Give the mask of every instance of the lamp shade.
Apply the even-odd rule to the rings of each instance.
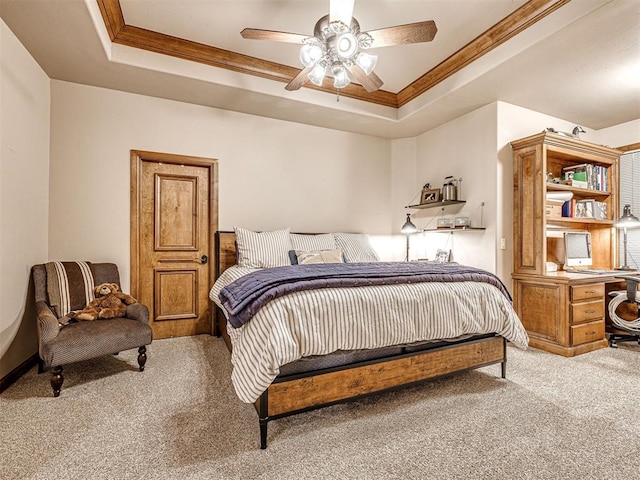
[[[615,227],[620,228],[624,228],[629,229],[636,228],[640,227],[640,220],[635,216],[631,212],[631,206],[628,204],[626,204],[623,209],[623,214],[615,224]]]
[[[412,222],[410,216],[410,214],[407,214],[406,222],[404,224],[401,229],[402,234],[410,234],[418,232],[416,227]]]

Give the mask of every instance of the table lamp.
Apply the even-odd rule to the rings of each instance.
[[[640,220],[635,216],[631,212],[631,206],[628,204],[626,204],[623,209],[623,214],[615,224],[615,227],[623,230],[623,242],[624,260],[624,264],[616,269],[618,270],[636,270],[627,264],[627,229],[631,229],[640,227]]]
[[[406,256],[405,261],[409,261],[409,250],[410,246],[409,243],[409,239],[410,235],[417,232],[417,228],[412,222],[409,214],[406,215],[406,221],[402,227],[401,232],[406,235]]]

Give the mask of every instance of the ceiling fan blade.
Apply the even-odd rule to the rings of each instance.
[[[353,13],[354,4],[354,0],[330,0],[330,13],[329,18],[330,22],[340,21],[346,25],[350,26]]]
[[[248,28],[246,28],[240,32],[241,36],[246,39],[263,40],[267,40],[281,42],[302,44],[305,39],[310,37],[309,36],[300,34],[267,30]]]
[[[374,30],[366,32],[372,37],[373,42],[370,48],[375,48],[403,44],[419,43],[432,41],[437,31],[434,20],[426,21]]]
[[[378,89],[382,86],[384,82],[374,73],[376,72],[372,72],[368,77],[372,82],[374,82]]]
[[[286,90],[291,91],[300,89],[303,85],[308,79],[307,75],[313,68],[313,66],[307,67],[301,70],[285,87]]]
[[[351,77],[354,81],[362,85],[368,92],[372,92],[377,90],[381,87],[383,83],[381,79],[373,72],[371,74],[367,75],[361,67],[357,65],[347,66],[347,67]]]

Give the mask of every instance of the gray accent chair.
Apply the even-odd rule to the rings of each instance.
[[[146,346],[152,342],[152,330],[149,324],[149,311],[145,305],[135,303],[127,306],[126,317],[72,323],[62,326],[66,319],[57,318],[49,302],[47,286],[47,275],[45,265],[39,264],[32,267],[32,276],[34,281],[39,343],[39,373],[52,368],[51,385],[54,396],[58,398],[64,380],[63,373],[63,365],[87,360],[106,355],[111,355],[134,348],[138,348],[138,356],[139,372],[144,371],[146,360]],[[120,287],[120,281],[117,266],[112,263],[94,263],[94,282],[97,286],[102,283],[115,283]]]

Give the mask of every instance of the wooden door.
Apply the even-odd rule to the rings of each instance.
[[[212,263],[215,242],[214,233],[217,229],[217,160],[149,152],[131,151],[131,294],[149,308],[151,325],[155,339],[211,333],[212,324],[212,310],[208,296],[214,277],[214,267]]]

